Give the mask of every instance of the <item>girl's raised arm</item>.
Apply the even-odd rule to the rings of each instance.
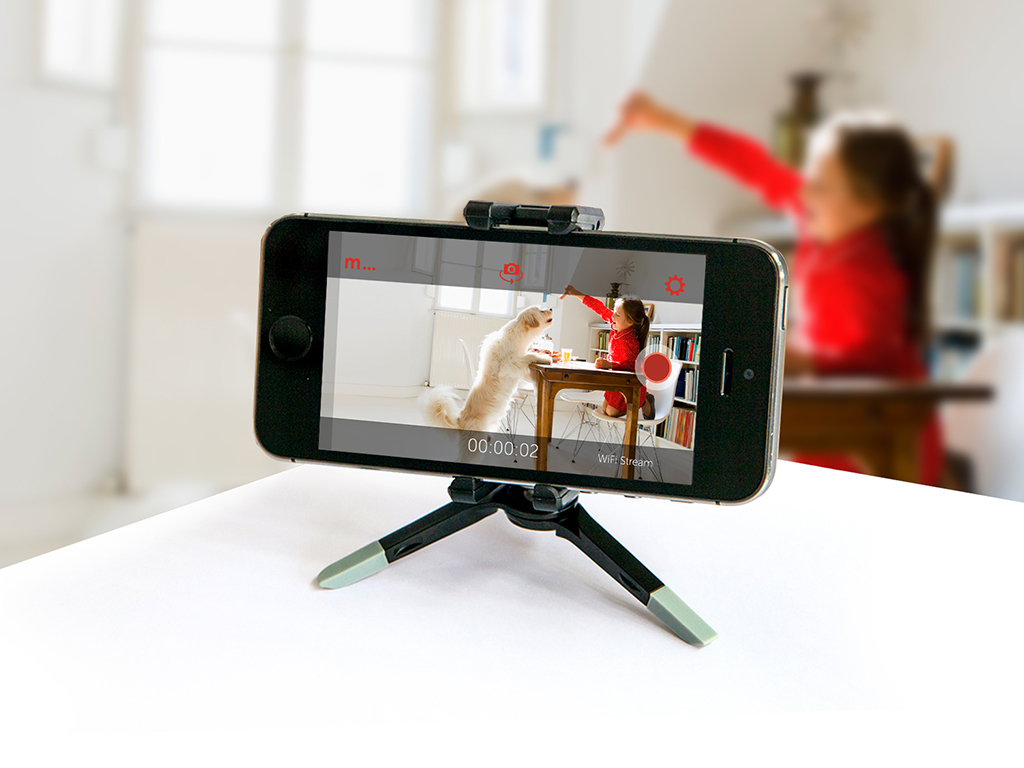
[[[700,122],[670,108],[642,92],[634,92],[621,104],[618,122],[605,136],[605,144],[616,145],[627,133],[642,131],[662,133],[684,144],[698,158],[744,185],[757,191],[768,205],[794,213],[798,212],[800,204],[799,196],[803,181],[799,173],[775,159],[764,146],[746,136],[706,123]]]
[[[769,206],[792,213],[798,213],[801,205],[800,192],[803,185],[803,178],[798,172],[774,158],[762,144],[748,137],[714,125],[703,123],[696,126],[687,145],[692,154],[740,183],[756,191]]]
[[[611,323],[613,312],[604,303],[577,290],[571,284],[566,287],[565,291],[560,298],[563,299],[567,296],[574,296],[581,299],[582,303],[600,316],[606,322]]]

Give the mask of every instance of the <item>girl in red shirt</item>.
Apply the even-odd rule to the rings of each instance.
[[[647,341],[650,323],[643,303],[637,299],[617,299],[614,312],[599,300],[582,293],[569,284],[561,297],[572,296],[580,298],[584,304],[611,325],[607,356],[596,359],[595,366],[603,369],[634,370],[637,358]],[[616,392],[604,392],[603,412],[610,417],[619,417],[627,412],[627,404],[623,394]],[[640,397],[644,418],[650,418],[652,403],[648,402],[646,388],[641,386]]]
[[[927,378],[922,358],[927,322],[926,273],[936,232],[936,205],[933,192],[920,173],[913,144],[902,129],[880,118],[863,115],[836,118],[814,132],[804,175],[776,161],[760,144],[746,137],[706,123],[698,123],[655,102],[645,94],[633,94],[622,107],[620,120],[605,139],[611,145],[632,129],[663,132],[685,143],[694,155],[759,193],[768,205],[793,215],[798,227],[798,243],[792,267],[797,316],[786,352],[786,373],[814,373],[824,375],[876,375],[912,379]],[[921,436],[921,482],[936,484],[941,473],[943,455],[937,417]],[[798,461],[857,471],[859,467],[851,458],[838,456],[800,456]]]

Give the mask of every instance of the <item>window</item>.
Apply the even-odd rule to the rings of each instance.
[[[548,53],[548,0],[459,0],[458,17],[460,45],[458,68],[459,78],[458,87],[459,103],[462,110],[468,113],[503,111],[537,111],[545,107],[545,81]]]
[[[518,285],[502,278],[503,267],[510,262],[518,266],[520,262],[519,245],[514,243],[443,240],[440,247],[439,282],[435,307],[441,309],[507,317],[512,315]]]
[[[141,196],[145,202],[161,205],[192,207],[261,208],[271,206],[274,163],[273,126],[276,93],[277,3],[273,0],[150,0],[147,6],[141,111]]]
[[[431,102],[434,0],[151,0],[146,0],[140,112],[141,138],[139,196],[144,204],[154,206],[256,210],[272,208],[409,216],[425,209]]]
[[[45,80],[102,89],[112,89],[116,82],[120,31],[123,11],[121,0],[45,0],[42,11],[40,62],[41,75]]]
[[[419,0],[309,0],[306,37],[309,52],[304,69],[305,102],[303,128],[302,195],[305,206],[311,209],[398,215],[422,208],[426,176],[425,166],[431,134],[429,120],[430,68],[433,4]]]
[[[546,291],[549,284],[549,246],[540,244],[524,244],[522,248],[522,277],[521,290]]]

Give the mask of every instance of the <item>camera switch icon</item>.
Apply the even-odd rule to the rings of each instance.
[[[519,265],[512,263],[508,263],[503,266],[500,276],[500,278],[512,284],[522,279],[522,274]]]

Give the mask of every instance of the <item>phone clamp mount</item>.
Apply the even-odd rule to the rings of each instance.
[[[447,489],[451,502],[398,530],[358,550],[325,568],[317,577],[317,585],[327,589],[345,587],[373,575],[400,559],[488,517],[498,511],[503,511],[512,523],[524,529],[555,532],[556,536],[571,542],[643,604],[685,643],[702,647],[714,640],[718,634],[680,598],[591,517],[578,501],[579,491],[559,486],[538,484],[530,488],[513,484],[485,481],[474,477],[456,476]],[[551,234],[566,234],[581,230],[599,230],[605,217],[600,209],[575,206],[532,206],[470,200],[463,213],[470,228],[485,230],[504,225],[546,227]]]
[[[505,225],[528,227],[545,227],[550,234],[563,235],[578,231],[596,231],[601,229],[605,219],[603,211],[599,208],[567,205],[538,206],[474,200],[467,203],[462,213],[469,228],[485,231]]]

